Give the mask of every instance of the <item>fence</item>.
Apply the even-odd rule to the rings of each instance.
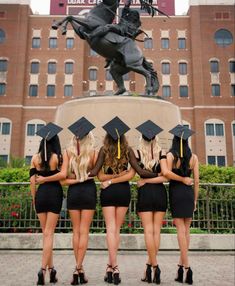
[[[192,227],[196,229],[196,232],[204,231],[209,232],[230,232],[235,233],[235,222],[234,218],[235,206],[235,184],[216,184],[206,183],[200,185],[200,189],[197,209],[194,213],[192,223]],[[0,183],[0,232],[40,232],[40,226],[33,206],[29,188],[29,183]],[[143,230],[140,219],[136,212],[136,207],[137,193],[136,182],[131,182],[132,198],[126,217],[125,222],[122,228],[122,233],[141,233]],[[103,219],[101,206],[99,200],[99,183],[97,183],[98,191],[98,202],[95,215],[91,227],[91,232],[95,232],[100,233],[105,232],[105,223]],[[66,199],[64,199],[59,221],[55,232],[70,232],[72,228],[68,212],[66,208]],[[163,223],[163,232],[170,232],[174,231],[174,223],[168,210]],[[168,188],[168,183],[165,187]]]

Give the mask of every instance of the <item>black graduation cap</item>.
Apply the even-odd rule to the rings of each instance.
[[[68,127],[68,128],[75,136],[81,140],[84,136],[86,136],[89,132],[95,128],[95,126],[89,121],[84,117],[81,117],[81,118]]]
[[[150,141],[155,138],[156,135],[160,133],[163,129],[157,125],[152,121],[151,120],[147,120],[142,124],[135,128],[142,134],[143,139],[147,140],[145,141]]]
[[[195,133],[194,131],[183,125],[178,124],[178,125],[173,128],[168,132],[176,136],[185,140],[187,139]]]
[[[115,140],[117,140],[129,130],[131,129],[117,116],[103,126],[103,129]]]
[[[62,130],[64,129],[59,126],[51,122],[50,121],[47,125],[39,129],[36,133],[37,135],[42,137],[43,138],[48,141],[50,140]]]

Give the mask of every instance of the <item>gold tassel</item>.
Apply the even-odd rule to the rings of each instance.
[[[117,132],[118,140],[118,152],[117,159],[120,159],[121,158],[121,154],[120,143],[120,138],[118,130],[115,128],[116,134]]]
[[[180,139],[180,158],[183,158],[183,136],[184,132],[183,132]]]

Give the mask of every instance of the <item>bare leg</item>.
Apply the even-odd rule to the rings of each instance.
[[[154,235],[154,239],[156,250],[156,258],[160,245],[160,235],[162,224],[163,219],[165,215],[165,212],[154,212],[154,219],[153,223]],[[158,264],[156,259],[156,265]]]
[[[126,207],[117,207],[116,210],[115,218],[116,224],[116,243],[117,243],[116,247],[116,251],[118,251],[119,246],[120,242],[120,229],[124,221],[126,213],[128,208]],[[113,266],[115,266],[114,264]]]
[[[180,263],[181,261],[183,266],[188,267],[188,245],[186,235],[186,230],[184,220],[183,218],[175,218],[175,224],[177,228],[177,234],[178,242],[180,250]]]
[[[70,217],[72,222],[73,232],[73,236],[72,240],[73,244],[73,248],[75,259],[77,262],[77,257],[79,241],[79,229],[81,218],[81,211],[79,210],[69,210]]]

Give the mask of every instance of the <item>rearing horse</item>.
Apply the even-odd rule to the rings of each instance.
[[[62,26],[62,34],[66,34],[68,22],[71,24],[75,32],[81,39],[86,40],[92,49],[100,55],[111,61],[110,68],[110,72],[119,89],[115,94],[123,94],[126,90],[124,86],[123,75],[131,71],[141,74],[146,78],[146,94],[151,95],[155,94],[159,88],[159,84],[157,74],[154,70],[152,64],[145,59],[139,47],[137,46],[135,41],[131,38],[119,35],[111,31],[109,31],[103,36],[88,37],[90,33],[99,27],[104,27],[108,24],[112,24],[116,15],[116,11],[119,6],[119,0],[102,0],[104,1],[91,9],[85,18],[69,16],[58,22],[54,22],[52,26],[53,29],[58,29],[59,26]]]

